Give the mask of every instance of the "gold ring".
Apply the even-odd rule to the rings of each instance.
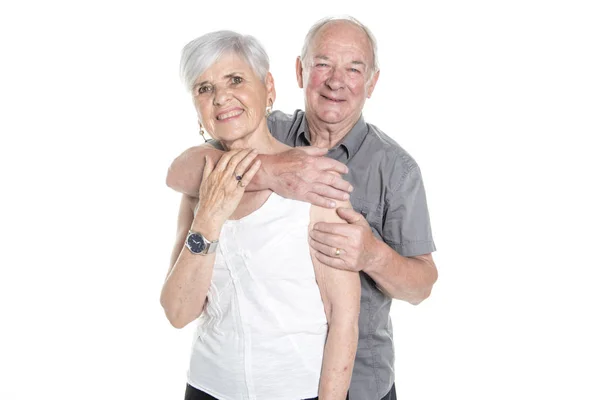
[[[237,183],[239,187],[243,187],[242,188],[246,186],[246,184],[240,180],[237,182]]]
[[[341,249],[340,248],[336,248],[335,252],[335,256],[339,257],[341,253]]]

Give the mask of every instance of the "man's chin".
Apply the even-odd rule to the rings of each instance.
[[[342,114],[338,111],[327,111],[323,112],[319,112],[317,115],[322,122],[329,124],[337,124],[343,121],[344,119]]]

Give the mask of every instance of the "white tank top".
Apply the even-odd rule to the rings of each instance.
[[[283,198],[273,192],[259,209],[242,219],[226,221],[221,232],[207,305],[199,320],[197,335],[194,341],[188,377],[189,384],[221,400],[298,400],[317,396],[325,341],[327,332],[327,322],[309,251],[308,240],[308,228],[310,220],[310,204]]]

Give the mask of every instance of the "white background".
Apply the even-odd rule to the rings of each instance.
[[[178,331],[169,325],[159,304],[159,292],[168,267],[179,197],[163,183],[169,163],[184,149],[199,142],[194,109],[178,77],[179,51],[188,41],[211,30],[230,29],[255,35],[270,53],[278,94],[276,107],[288,112],[303,106],[302,93],[294,81],[294,63],[309,25],[327,14],[351,14],[370,26],[380,43],[381,78],[364,111],[365,118],[392,136],[417,159],[423,171],[436,243],[439,280],[430,299],[415,307],[395,301],[392,312],[395,329],[397,393],[403,399],[598,399],[600,373],[598,267],[598,157],[594,139],[600,134],[600,14],[594,1],[388,1],[219,1],[171,2],[125,1],[9,1],[0,6],[0,204],[0,310],[0,399],[182,399],[192,334],[191,327]]]

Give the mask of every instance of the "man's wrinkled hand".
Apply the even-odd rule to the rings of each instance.
[[[324,264],[335,268],[357,272],[363,270],[373,263],[376,256],[377,240],[373,234],[367,221],[360,213],[348,208],[340,208],[336,211],[340,217],[348,222],[349,224],[320,222],[316,223],[310,233],[310,245],[316,252],[316,258]]]
[[[308,202],[315,205],[333,209],[336,205],[334,200],[347,200],[353,187],[338,175],[348,173],[348,168],[340,162],[326,157],[327,149],[309,146],[292,149],[274,156],[267,171],[270,176],[270,189],[283,197]]]

